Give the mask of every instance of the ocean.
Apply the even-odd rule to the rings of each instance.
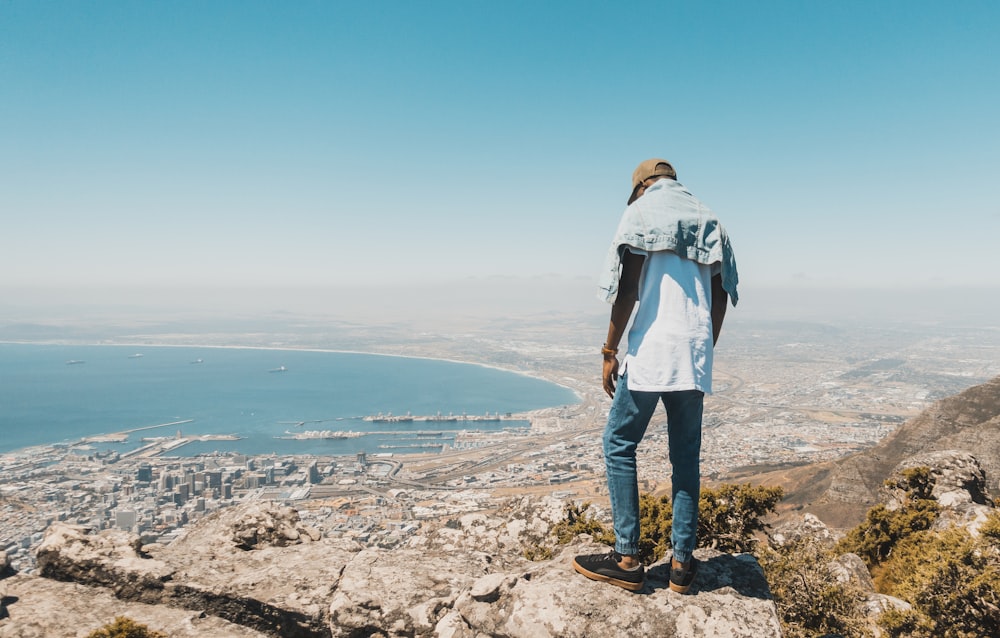
[[[193,441],[170,452],[170,456],[189,456],[213,452],[344,455],[358,453],[408,453],[433,451],[437,443],[451,443],[459,430],[493,430],[528,426],[524,420],[447,420],[443,417],[501,415],[579,403],[573,391],[543,380],[483,366],[430,359],[346,353],[239,348],[141,346],[0,344],[0,453],[32,446],[78,442],[82,437],[133,430],[125,443],[93,443],[91,449],[127,451],[143,445],[142,438],[184,435],[236,435],[238,440]],[[323,430],[362,433],[348,438],[302,440],[285,438],[302,432]],[[435,416],[433,421],[366,421],[366,416]]]

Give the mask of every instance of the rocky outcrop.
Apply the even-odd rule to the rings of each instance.
[[[605,584],[583,579],[570,568],[570,560],[574,554],[607,551],[603,545],[568,546],[552,561],[545,561],[528,567],[519,573],[493,574],[482,577],[458,597],[453,607],[439,622],[436,635],[457,638],[473,638],[483,635],[496,636],[581,638],[595,636],[780,636],[780,628],[766,582],[756,560],[747,555],[734,556],[709,550],[695,552],[702,564],[694,596],[679,596],[668,589],[669,570],[667,560],[656,564],[648,571],[646,588],[638,595]]]
[[[989,381],[937,402],[902,425],[893,433],[874,447],[838,460],[787,470],[755,478],[766,484],[777,484],[787,486],[783,508],[809,511],[834,527],[851,527],[861,522],[866,511],[881,500],[882,483],[903,460],[930,453],[958,450],[973,452],[985,473],[984,492],[1000,493],[1000,376]]]
[[[890,510],[902,508],[912,501],[913,487],[906,471],[918,468],[926,468],[929,481],[923,483],[923,488],[939,507],[938,516],[933,529],[943,530],[955,526],[964,527],[974,534],[995,508],[986,490],[986,475],[977,458],[968,452],[947,450],[919,454],[901,461],[882,484],[879,492],[881,496],[880,503]],[[908,611],[912,606],[905,601],[875,591],[875,584],[864,561],[857,554],[845,553],[836,556],[825,565],[827,574],[832,582],[851,586],[862,593],[865,601],[864,610],[873,633],[880,636],[877,622],[880,616],[889,610]],[[786,520],[775,527],[769,535],[769,541],[772,546],[778,548],[797,543],[813,543],[825,550],[835,549],[837,542],[844,534],[828,528],[817,516],[807,513],[796,519]]]
[[[167,546],[140,546],[134,537],[120,532],[91,533],[79,527],[52,525],[37,555],[42,582],[73,581],[70,586],[136,605],[172,610],[193,622],[207,618],[239,625],[253,632],[292,637],[435,636],[454,638],[628,635],[687,636],[779,636],[781,630],[762,570],[753,557],[698,550],[703,564],[691,596],[682,596],[668,590],[666,564],[651,565],[646,588],[638,594],[583,578],[569,564],[574,554],[608,550],[583,536],[571,545],[559,546],[554,559],[532,562],[523,557],[525,546],[547,542],[551,524],[563,515],[564,504],[555,500],[515,499],[492,514],[470,514],[432,526],[395,549],[364,547],[347,540],[324,538],[300,524],[296,511],[260,501],[222,511],[192,525],[185,536]],[[0,636],[41,634],[5,633],[34,597],[43,588],[18,581],[24,592],[0,626]],[[151,628],[164,631],[167,625],[150,622]],[[206,631],[205,635],[237,635]]]
[[[326,608],[344,566],[361,548],[350,541],[315,542],[309,533],[297,533],[297,538],[289,538],[300,526],[296,511],[268,502],[253,501],[206,518],[183,537],[168,546],[151,545],[143,548],[135,535],[113,530],[93,535],[83,528],[61,524],[51,525],[36,555],[40,576],[106,588],[123,600],[156,604],[200,611],[265,632],[276,632],[292,638],[326,635]]]
[[[801,518],[789,520],[773,528],[769,535],[769,540],[773,546],[780,547],[807,540],[818,543],[825,548],[832,548],[840,537],[818,518],[810,513],[805,513]]]
[[[112,590],[58,581],[31,575],[19,574],[0,581],[0,638],[29,638],[82,637],[110,622],[117,616],[125,616],[174,638],[267,638],[268,634],[199,611],[126,601],[116,598]]]
[[[993,502],[986,493],[986,475],[977,458],[968,452],[949,450],[918,455],[904,460],[896,467],[885,488],[883,501],[889,509],[895,509],[904,505],[908,497],[902,486],[902,474],[905,470],[923,467],[929,468],[933,485],[930,495],[940,505],[940,513],[934,529],[945,529],[954,525],[962,526],[975,532],[993,509]]]

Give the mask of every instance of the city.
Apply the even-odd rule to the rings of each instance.
[[[372,452],[347,457],[216,454],[188,457],[173,455],[186,439],[181,421],[174,436],[158,437],[140,453],[95,452],[94,437],[74,444],[38,447],[0,454],[0,546],[15,569],[31,573],[34,551],[51,521],[65,521],[95,529],[118,528],[139,533],[144,543],[166,543],[184,534],[185,525],[222,508],[250,499],[272,499],[293,505],[308,524],[329,536],[349,536],[357,541],[390,548],[421,528],[422,521],[489,509],[508,496],[546,493],[600,504],[605,501],[600,435],[610,402],[599,387],[597,358],[590,340],[595,322],[580,331],[526,323],[498,338],[482,328],[471,327],[464,336],[413,341],[401,330],[386,327],[364,344],[370,351],[466,360],[535,375],[573,389],[581,401],[515,416],[530,421],[530,427],[480,431],[472,423],[440,451],[406,455]],[[934,401],[1000,374],[997,331],[928,329],[922,332],[845,331],[819,339],[804,327],[801,334],[790,333],[787,326],[734,322],[719,350],[714,394],[706,399],[702,470],[706,482],[721,482],[752,467],[776,468],[835,458],[871,446]],[[642,489],[655,492],[670,481],[664,415],[659,414],[643,442],[638,459]],[[303,332],[295,343],[286,335],[227,337],[244,345],[340,347],[327,336]],[[579,333],[588,337],[587,344],[573,342]]]

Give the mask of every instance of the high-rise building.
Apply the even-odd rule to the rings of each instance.
[[[137,520],[137,513],[133,510],[116,510],[115,515],[115,526],[120,529],[125,530],[131,530],[135,527]]]
[[[222,471],[209,471],[205,473],[207,487],[211,489],[217,489],[221,488],[222,482]]]

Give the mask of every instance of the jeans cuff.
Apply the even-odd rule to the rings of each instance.
[[[622,555],[632,556],[636,556],[639,554],[638,545],[629,545],[616,542],[615,547],[615,551]]]

